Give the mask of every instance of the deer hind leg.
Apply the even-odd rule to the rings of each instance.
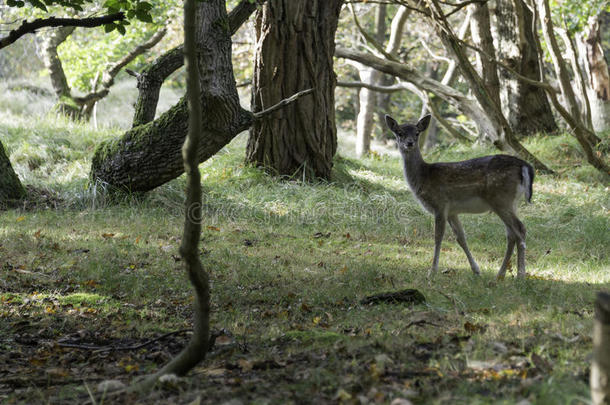
[[[459,244],[465,253],[470,264],[471,268],[475,275],[480,275],[480,271],[479,267],[473,258],[471,254],[467,245],[465,234],[461,223],[456,215],[448,216],[448,221],[453,231],[456,236],[458,244]]]
[[[516,238],[512,231],[510,227],[506,226],[507,240],[507,246],[506,251],[503,262],[497,275],[496,279],[500,280],[504,278],[510,259],[514,250],[515,242],[516,242]]]
[[[429,278],[433,276],[437,273],[440,253],[442,241],[444,235],[446,220],[446,216],[441,213],[435,214],[435,242],[434,257],[432,267],[429,272],[428,275]]]
[[[499,271],[506,270],[505,266],[512,253],[515,242],[517,246],[518,266],[518,278],[524,278],[526,273],[525,270],[525,253],[526,245],[525,241],[526,231],[525,227],[521,221],[519,220],[514,212],[498,212],[498,214],[507,227],[507,251],[505,257],[505,262]],[[511,232],[513,240],[511,245],[510,236]],[[500,276],[500,271],[497,275]],[[509,247],[511,248],[509,253]]]

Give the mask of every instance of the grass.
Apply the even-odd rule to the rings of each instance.
[[[537,404],[573,404],[589,402],[588,377],[591,350],[592,304],[596,291],[609,288],[610,196],[589,168],[581,165],[575,143],[566,135],[527,140],[526,146],[546,161],[554,163],[558,176],[537,176],[532,205],[521,205],[521,217],[528,229],[527,280],[516,280],[514,267],[504,282],[493,281],[505,249],[504,228],[494,215],[462,216],[471,249],[484,274],[474,278],[464,255],[451,234],[444,239],[439,276],[429,285],[425,277],[433,256],[433,221],[416,203],[406,187],[396,155],[380,153],[359,161],[344,148],[336,159],[332,183],[283,182],[243,164],[244,134],[201,167],[204,189],[202,260],[212,279],[212,324],[220,336],[208,359],[189,376],[139,400],[143,403],[188,403],[201,397],[202,403],[218,403],[235,397],[246,403],[389,403],[396,398],[407,398],[415,403],[448,404],[516,403],[525,399]],[[9,210],[0,215],[0,347],[5,354],[0,357],[0,403],[80,403],[104,378],[128,381],[159,368],[189,337],[178,334],[139,350],[98,352],[57,346],[57,342],[119,346],[145,342],[158,335],[190,326],[192,293],[178,255],[182,223],[183,177],[171,182],[143,197],[130,196],[118,204],[110,204],[87,188],[89,160],[96,142],[121,132],[115,126],[98,129],[40,115],[26,118],[6,110],[0,118],[0,136],[22,181],[53,197],[54,204],[29,210]],[[366,295],[415,287],[428,298],[425,305],[360,305]],[[431,152],[429,160],[456,160],[495,152],[487,148],[452,146]]]

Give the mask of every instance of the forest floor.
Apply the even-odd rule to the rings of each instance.
[[[417,205],[402,178],[400,162],[395,156],[377,154],[359,161],[343,151],[334,164],[333,182],[316,184],[274,179],[243,163],[244,135],[201,167],[205,192],[201,257],[211,278],[213,346],[205,361],[186,377],[167,382],[148,395],[96,400],[90,403],[246,404],[325,403],[391,403],[399,398],[418,404],[586,404],[590,399],[588,388],[594,294],[610,287],[610,192],[595,179],[595,171],[581,164],[575,141],[565,135],[532,139],[525,145],[560,173],[536,178],[532,204],[521,204],[521,218],[528,229],[527,280],[517,280],[514,265],[504,281],[494,281],[505,249],[504,227],[494,215],[462,216],[470,247],[483,272],[475,278],[453,235],[445,236],[438,276],[430,283],[425,279],[433,254],[433,219]],[[119,133],[55,120],[23,119],[9,114],[0,119],[0,136],[32,198],[25,207],[0,213],[0,403],[82,403],[90,400],[104,380],[118,380],[127,384],[158,369],[188,341],[192,318],[192,292],[178,253],[182,224],[183,178],[177,179],[144,196],[126,196],[122,202],[109,203],[98,190],[87,189],[88,164],[96,142]],[[408,288],[418,289],[427,299],[424,304],[361,304],[364,297]],[[456,160],[495,152],[481,147],[452,146],[425,155],[428,160]]]

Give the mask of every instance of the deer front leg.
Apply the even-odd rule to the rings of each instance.
[[[471,254],[467,245],[465,234],[462,226],[456,214],[448,217],[448,221],[450,225],[456,236],[458,244],[461,246],[466,255],[472,270],[475,275],[480,275],[480,271],[479,267],[473,258]]]
[[[438,265],[441,247],[443,237],[445,228],[446,218],[443,214],[435,214],[435,242],[434,257],[432,267],[428,274],[429,279],[436,274],[438,269]]]

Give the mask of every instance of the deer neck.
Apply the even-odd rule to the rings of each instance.
[[[424,169],[427,164],[422,157],[419,148],[416,147],[409,151],[401,151],[403,159],[403,169],[405,177],[410,187],[415,194],[421,189],[423,182]]]

